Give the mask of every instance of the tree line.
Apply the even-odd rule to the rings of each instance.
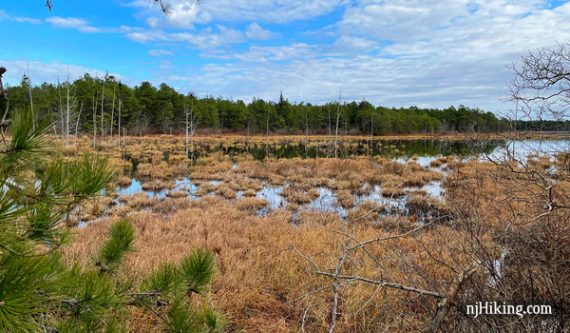
[[[157,88],[147,81],[130,88],[109,74],[101,78],[87,74],[72,82],[33,84],[26,75],[19,84],[7,88],[12,109],[31,109],[36,121],[43,119],[52,122],[52,131],[58,135],[90,132],[101,137],[118,134],[184,133],[188,126],[189,116],[194,130],[205,132],[222,132],[300,134],[358,134],[373,135],[450,132],[496,132],[510,129],[510,124],[504,119],[497,118],[493,113],[461,105],[457,107],[452,106],[444,109],[411,107],[391,108],[373,105],[366,100],[347,102],[339,100],[320,105],[290,102],[281,94],[276,102],[255,98],[250,102],[208,96],[200,98],[193,93],[183,94],[163,82]]]

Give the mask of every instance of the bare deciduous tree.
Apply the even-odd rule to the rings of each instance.
[[[517,103],[518,107],[529,120],[549,118],[559,120],[566,118],[570,103],[570,43],[559,43],[554,47],[535,50],[522,57],[519,63],[512,64],[511,68],[514,74],[513,78],[509,85],[509,99]]]

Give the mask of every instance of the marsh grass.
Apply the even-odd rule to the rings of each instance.
[[[294,247],[311,256],[322,266],[331,266],[336,258],[329,255],[338,249],[338,235],[330,231],[342,224],[336,214],[305,211],[300,213],[300,225],[289,224],[290,214],[279,210],[262,218],[248,213],[266,203],[261,200],[246,198],[232,202],[210,196],[202,202],[190,201],[181,206],[176,201],[168,204],[177,208],[168,219],[157,213],[142,211],[131,216],[136,229],[135,251],[127,255],[125,267],[120,273],[135,279],[162,262],[176,262],[190,248],[198,247],[212,249],[217,255],[218,274],[209,294],[214,305],[228,316],[231,330],[286,332],[296,331],[304,314],[306,319],[304,326],[307,331],[320,331],[326,326],[330,294],[322,285],[323,280],[309,271],[304,260],[292,254],[289,249]],[[370,286],[354,285],[346,290],[342,307],[343,314],[338,329],[342,332],[364,331],[379,325],[391,325],[391,318],[415,306],[414,316],[407,319],[405,325],[408,329],[425,324],[428,314],[421,303],[412,304],[392,292],[387,293],[388,303],[381,298],[370,299]],[[401,272],[404,263],[426,260],[423,249],[411,241],[401,240],[393,247],[373,247],[374,251],[389,259],[385,263],[395,277],[422,286],[422,281],[412,279]],[[73,257],[86,266],[108,230],[109,223],[94,223],[77,232],[76,240],[66,248],[65,255],[70,261]],[[378,219],[377,226],[358,222],[354,226],[357,237],[363,239],[374,237],[380,232],[399,232],[414,224],[408,220],[391,221],[387,219]],[[130,323],[130,331],[152,327],[152,323],[134,315]],[[450,275],[434,267],[423,272],[428,276],[444,279]],[[461,242],[452,229],[446,229],[448,236],[452,243]],[[350,269],[363,274],[373,272],[360,264]],[[366,304],[367,319],[361,318],[362,304]],[[461,253],[447,253],[457,260],[462,260]],[[363,211],[374,207],[363,203],[360,207]],[[420,237],[426,242],[432,237],[430,233]]]
[[[267,200],[259,198],[253,197],[248,197],[240,199],[236,202],[236,205],[237,209],[250,212],[255,212],[267,206],[268,204]]]
[[[160,191],[166,189],[170,189],[174,188],[174,182],[172,181],[166,181],[159,179],[156,179],[142,183],[142,189],[146,191],[151,191],[155,192]]]
[[[136,176],[144,180],[145,188],[153,190],[172,188],[176,178],[189,177],[197,187],[198,200],[189,200],[187,191],[169,192],[164,200],[141,193],[117,198],[121,204],[109,209],[110,202],[101,200],[84,207],[84,213],[93,221],[107,210],[109,222],[128,215],[136,229],[135,250],[126,257],[127,262],[118,274],[136,280],[162,262],[177,262],[191,248],[199,247],[214,250],[218,268],[214,285],[207,292],[215,306],[227,316],[229,332],[300,332],[325,332],[330,316],[331,291],[329,279],[316,275],[308,262],[291,250],[304,254],[329,271],[337,264],[347,233],[359,240],[394,236],[415,229],[426,215],[439,216],[454,215],[454,220],[446,219],[412,237],[394,239],[386,243],[373,243],[367,249],[374,257],[359,254],[350,259],[345,268],[345,274],[383,278],[428,290],[446,291],[457,277],[454,273],[468,266],[473,258],[473,247],[484,247],[495,257],[500,255],[505,227],[504,217],[516,211],[520,218],[508,226],[532,219],[544,201],[537,183],[525,176],[515,176],[494,164],[445,157],[433,160],[427,169],[416,162],[400,163],[382,157],[268,159],[259,161],[247,156],[228,156],[217,150],[244,144],[244,137],[196,137],[200,149],[212,151],[192,166],[181,152],[183,147],[180,137],[125,137],[130,157],[140,161],[136,168]],[[337,332],[422,332],[433,317],[436,305],[433,299],[358,283],[345,283],[343,287],[337,327]],[[110,223],[94,222],[77,231],[74,240],[61,252],[68,261],[77,260],[87,266],[107,233]],[[331,189],[341,207],[347,209],[348,215],[343,221],[337,213],[305,209],[307,203],[317,199],[321,187]],[[269,206],[268,201],[257,197],[257,192],[270,185],[284,186],[283,193],[289,204],[261,215],[257,213]],[[372,194],[379,186],[384,199],[407,196],[408,215],[390,213],[384,204],[360,198]],[[152,320],[135,311],[131,315],[129,332],[151,331],[156,327]],[[433,181],[442,181],[446,190],[443,200],[431,197],[419,188]],[[570,182],[561,180],[553,192],[561,205],[570,205]],[[537,170],[566,165],[565,157],[560,156],[553,162],[542,160],[530,163]],[[473,236],[462,228],[471,218],[482,224],[474,246]],[[118,185],[127,185],[134,164],[126,160]],[[103,146],[99,152],[119,161],[124,161],[117,147]],[[484,285],[486,275],[474,276],[472,283]],[[265,145],[263,138],[252,137],[248,144]],[[271,145],[288,138],[271,137]],[[522,200],[503,204],[515,195]],[[244,198],[236,198],[236,192],[243,192]],[[382,262],[381,268],[373,258]],[[169,152],[166,160],[163,151]]]

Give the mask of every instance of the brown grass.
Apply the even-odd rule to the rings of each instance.
[[[197,184],[199,200],[188,200],[186,191],[170,192],[165,200],[149,198],[144,193],[118,198],[124,205],[109,209],[111,202],[102,200],[89,203],[82,212],[92,220],[106,212],[114,219],[127,215],[136,229],[135,251],[127,256],[121,274],[139,281],[162,262],[176,261],[196,247],[208,248],[216,252],[218,273],[208,297],[228,318],[228,332],[300,332],[302,325],[306,332],[325,332],[329,319],[331,292],[330,279],[315,275],[310,264],[293,249],[309,257],[323,269],[330,271],[337,263],[341,244],[350,241],[345,235],[361,240],[398,235],[418,226],[418,215],[430,212],[436,215],[455,213],[462,217],[476,216],[484,228],[480,236],[481,244],[495,251],[498,247],[496,237],[505,227],[503,218],[515,212],[528,220],[541,209],[540,190],[531,179],[512,176],[491,163],[461,162],[453,158],[439,158],[429,166],[450,170],[445,182],[447,201],[441,202],[416,189],[434,180],[442,180],[444,175],[414,163],[402,164],[381,157],[340,159],[328,158],[255,161],[248,157],[237,157],[237,169],[228,157],[215,153],[191,166],[182,154],[180,137],[160,137],[126,138],[131,156],[140,160],[136,175],[145,179],[144,188],[151,189],[172,188],[174,178],[187,175]],[[470,236],[457,225],[441,223],[413,236],[370,245],[368,249],[382,265],[366,255],[353,256],[345,268],[345,273],[386,279],[425,289],[445,291],[456,277],[452,272],[462,270],[472,259]],[[388,290],[380,290],[364,284],[343,284],[337,332],[422,332],[433,316],[435,302],[430,298]],[[93,264],[90,260],[104,239],[111,221],[91,224],[77,231],[73,241],[61,251],[68,262],[76,261],[85,266]],[[380,185],[384,197],[397,197],[411,192],[408,204],[410,216],[384,216],[382,205],[367,200],[355,206],[355,196],[370,194],[374,185]],[[303,209],[303,204],[315,199],[321,186],[334,190],[340,205],[350,210],[344,222],[336,214]],[[266,184],[285,185],[283,195],[289,202],[287,209],[272,211],[263,218],[254,213],[268,205],[267,201],[254,196]],[[153,321],[133,311],[129,328],[131,332],[153,331]],[[244,137],[210,137],[196,138],[200,144],[215,146],[221,142],[225,145],[243,144]],[[553,193],[561,205],[570,205],[570,182],[560,181]],[[102,152],[121,162],[117,148],[111,145],[100,148]],[[548,166],[545,160],[538,160],[533,168],[543,170]],[[513,194],[525,200],[508,202]],[[253,137],[250,142],[264,143],[263,138]],[[235,199],[237,191],[243,191],[245,198]],[[220,185],[209,184],[207,180],[222,180]],[[503,183],[495,181],[497,175],[505,176]],[[118,183],[126,184],[128,177],[120,177]],[[164,160],[163,151],[169,151],[168,161]],[[273,143],[284,137],[272,137]]]
[[[262,208],[267,206],[268,203],[267,200],[253,197],[248,197],[240,199],[236,202],[236,207],[240,210],[251,212],[254,212]]]
[[[295,227],[288,223],[290,216],[285,212],[276,212],[264,218],[252,216],[247,211],[258,207],[262,202],[238,200],[236,205],[221,199],[210,197],[200,202],[189,202],[188,207],[176,209],[170,219],[164,219],[161,215],[145,212],[136,213],[131,216],[137,235],[134,252],[128,255],[122,273],[139,280],[160,263],[166,261],[175,262],[195,247],[209,248],[217,253],[218,273],[210,295],[213,303],[229,317],[229,331],[244,330],[254,332],[293,332],[298,330],[303,313],[306,318],[305,329],[312,332],[322,331],[326,326],[330,296],[329,289],[323,287],[324,280],[311,273],[307,262],[291,251],[291,246],[312,257],[324,267],[329,267],[336,259],[335,253],[338,245],[338,234],[321,227],[325,225],[334,229],[340,227],[337,215],[314,212],[302,212],[300,219],[303,223]],[[338,332],[362,332],[379,325],[389,328],[393,319],[410,305],[390,291],[388,304],[380,298],[369,299],[371,289],[363,285],[355,285],[346,290],[342,307],[343,314],[338,325]],[[96,251],[108,229],[109,223],[96,223],[76,232],[75,242],[66,248],[64,253],[68,260],[77,260],[84,265],[92,264],[89,259]],[[391,269],[394,279],[410,280],[397,268],[408,260],[425,260],[422,249],[411,242],[403,240],[394,247],[374,247],[375,251],[387,258],[394,257],[384,263]],[[356,224],[356,235],[362,239],[375,237],[382,231],[366,224]],[[405,325],[408,329],[425,324],[429,317],[416,309],[415,314],[407,319]],[[147,321],[132,320],[130,324],[130,331],[138,331],[153,325]],[[433,267],[424,273],[445,279],[446,273]],[[446,239],[461,242],[452,229],[438,231],[447,235]],[[360,316],[360,307],[367,301],[367,317]],[[374,273],[364,266],[359,273]],[[461,257],[461,253],[452,253],[458,261]],[[408,282],[422,285],[421,280]],[[432,237],[427,234],[422,238]]]

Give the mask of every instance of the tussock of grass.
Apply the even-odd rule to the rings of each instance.
[[[170,191],[168,192],[167,192],[166,196],[172,198],[184,198],[189,196],[187,195],[189,195],[187,191]]]
[[[132,181],[131,177],[124,176],[120,176],[117,181],[117,185],[122,187],[126,187],[130,185],[131,185]]]
[[[172,189],[174,186],[174,182],[170,181],[164,181],[157,179],[154,180],[142,183],[142,189],[146,191],[159,191],[165,189]]]
[[[201,183],[201,185],[199,185],[198,189],[196,192],[196,196],[204,196],[215,191],[217,191],[216,190],[218,186],[213,184],[207,183]]]
[[[285,187],[282,194],[286,199],[287,197],[288,202],[293,203],[300,205],[301,204],[305,204],[310,202],[314,199],[311,198],[315,196],[314,190],[311,195],[304,189],[300,187],[290,185]],[[318,198],[318,190],[316,195]]]
[[[253,212],[257,211],[262,208],[266,207],[268,204],[267,200],[253,197],[247,197],[245,198],[239,199],[236,203],[236,207],[240,210],[244,211]]]
[[[342,207],[345,208],[350,208],[354,206],[355,199],[351,192],[347,190],[336,191],[337,199],[337,200]]]
[[[156,206],[160,201],[155,197],[149,197],[143,193],[138,193],[136,194],[127,196],[123,196],[119,197],[119,201],[127,205],[132,208],[150,208]]]
[[[226,199],[232,199],[236,197],[236,193],[228,184],[224,183],[221,183],[217,188],[216,193]]]

